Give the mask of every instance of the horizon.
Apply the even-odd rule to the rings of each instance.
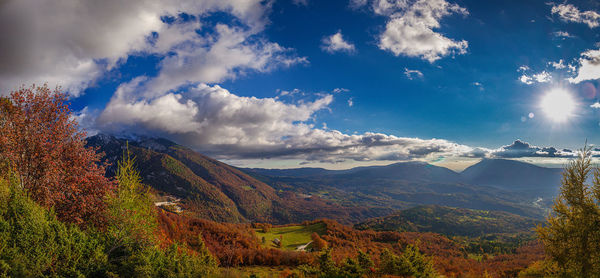
[[[119,0],[100,7],[89,4],[41,4],[34,1],[9,1],[0,8],[2,34],[0,78],[1,95],[32,83],[61,86],[68,94],[79,125],[90,132],[133,133],[163,137],[235,166],[282,168],[314,167],[341,169],[371,165],[385,165],[403,161],[422,161],[460,171],[483,158],[506,158],[549,167],[561,167],[574,156],[587,138],[591,144],[600,142],[600,66],[599,3],[591,1],[542,2],[466,1],[434,1],[364,0],[316,1],[311,0],[253,1],[187,2],[149,6],[130,1],[124,10]],[[600,162],[600,148],[593,149],[595,163]]]

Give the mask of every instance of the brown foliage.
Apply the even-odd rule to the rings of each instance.
[[[202,235],[205,243],[210,252],[219,260],[220,266],[230,266],[253,265],[276,266],[284,265],[289,266],[296,266],[304,264],[311,264],[314,260],[314,255],[307,253],[261,247],[259,241],[250,225],[242,224],[220,223],[206,220],[191,218],[163,211],[159,212],[159,222],[165,238],[169,240],[173,240],[186,243],[192,247],[192,250],[196,245],[198,235]]]
[[[320,237],[317,233],[313,233],[311,234],[312,244],[313,248],[317,251],[319,251],[323,250],[327,248],[327,242]]]
[[[52,91],[46,85],[39,87],[34,86],[13,91],[9,98],[3,98],[0,105],[0,161],[18,176],[21,185],[35,201],[47,208],[53,207],[59,219],[80,225],[89,223],[103,225],[106,207],[103,197],[113,189],[113,183],[104,176],[105,166],[99,165],[100,157],[94,150],[85,147],[85,133],[79,130],[76,121],[71,118],[70,109],[66,103],[67,95],[57,90]]]

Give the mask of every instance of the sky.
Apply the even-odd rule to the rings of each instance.
[[[101,132],[124,136],[147,136],[164,137],[236,166],[277,168],[320,167],[335,169],[418,160],[459,170],[483,158],[517,159],[547,166],[561,166],[587,142],[600,145],[600,1],[549,1],[352,0],[328,1],[306,0],[178,0],[82,1],[10,0],[0,3],[0,94],[5,95],[22,85],[45,84],[68,91],[77,122],[91,134]]]

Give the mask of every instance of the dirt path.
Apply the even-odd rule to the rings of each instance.
[[[313,242],[311,241],[309,242],[304,245],[298,246],[296,250],[297,251],[307,251],[305,250],[306,248],[307,247]]]

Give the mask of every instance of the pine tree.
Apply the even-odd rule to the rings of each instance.
[[[571,277],[600,277],[600,228],[600,208],[598,204],[600,200],[600,172],[592,167],[591,160],[591,149],[587,146],[580,150],[579,156],[568,164],[563,173],[562,184],[559,195],[554,204],[552,213],[548,216],[546,225],[537,227],[538,234],[545,247],[546,254],[557,264],[560,276]],[[586,184],[588,177],[593,170],[593,181],[591,185]]]
[[[116,193],[108,198],[109,210],[109,224],[107,230],[113,242],[108,252],[111,257],[117,256],[117,260],[119,252],[136,245],[153,245],[156,240],[155,232],[157,227],[157,222],[156,213],[151,195],[141,182],[141,178],[135,167],[135,158],[132,158],[127,147],[121,162],[119,160],[116,178],[118,185]]]
[[[374,266],[374,264],[372,260],[367,253],[360,251],[359,249],[357,259],[360,266],[365,272],[371,272]]]

